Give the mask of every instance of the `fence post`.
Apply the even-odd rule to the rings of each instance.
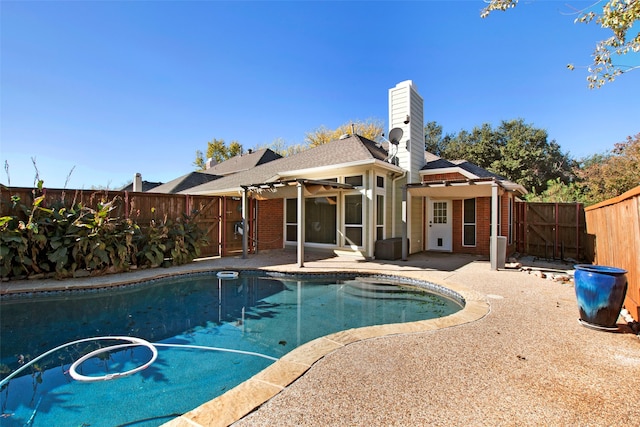
[[[559,205],[556,201],[555,206],[555,216],[554,214],[555,220],[555,233],[553,255],[553,259],[556,259],[558,250],[559,230]]]
[[[580,247],[579,245],[580,241],[579,234],[580,214],[580,204],[576,202],[576,260],[580,260],[580,253],[579,249]]]
[[[127,221],[129,218],[129,213],[130,209],[129,204],[129,196],[128,191],[125,190],[124,193],[124,211],[125,209],[124,216]]]

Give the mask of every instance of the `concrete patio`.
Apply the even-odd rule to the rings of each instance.
[[[383,333],[358,335],[322,351],[319,359],[298,370],[285,388],[269,382],[269,375],[253,380],[275,390],[260,407],[233,424],[239,426],[413,425],[456,426],[534,425],[640,426],[640,339],[621,319],[619,333],[600,332],[579,325],[573,285],[546,280],[517,270],[491,271],[488,261],[472,256],[424,253],[411,256],[408,261],[369,261],[307,253],[303,272],[354,271],[393,274],[422,279],[451,288],[462,294],[470,304],[456,318]],[[2,282],[1,293],[112,285],[182,272],[216,269],[266,268],[282,271],[298,271],[294,252],[275,251],[242,258],[223,258],[200,261],[183,267],[139,271],[118,275],[60,281],[50,280],[13,282]],[[220,404],[207,404],[170,422],[170,426],[197,426],[224,425],[234,422],[237,399],[230,398]],[[266,399],[252,395],[251,387],[236,392],[260,403]]]

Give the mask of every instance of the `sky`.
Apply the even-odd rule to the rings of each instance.
[[[436,121],[447,135],[488,123],[497,128],[502,120],[520,119],[542,130],[574,159],[604,152],[640,131],[640,70],[631,72],[597,90],[588,89],[586,77],[595,43],[610,34],[594,25],[575,24],[576,11],[592,3],[577,1],[523,1],[514,9],[480,18],[483,0],[453,1],[82,1],[0,1],[0,157],[3,167],[0,184],[32,187],[37,172],[47,188],[122,188],[139,172],[146,181],[166,182],[194,170],[195,150],[204,150],[213,138],[240,142],[245,149],[264,147],[278,140],[288,145],[304,144],[305,134],[320,127],[335,128],[350,121],[379,120],[388,128],[388,90],[404,80],[412,80],[424,100],[424,122]],[[639,53],[624,60],[640,64]],[[565,67],[571,62],[577,67],[573,72]]]

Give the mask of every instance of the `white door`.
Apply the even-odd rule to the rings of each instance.
[[[450,200],[430,200],[429,205],[429,209],[427,229],[428,237],[428,250],[443,251],[452,251],[452,212]]]

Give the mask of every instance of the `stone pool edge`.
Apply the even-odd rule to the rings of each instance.
[[[162,425],[162,427],[205,427],[228,426],[239,420],[261,406],[299,378],[317,362],[325,356],[350,344],[361,341],[395,335],[429,332],[473,322],[482,318],[490,312],[490,306],[485,296],[458,284],[424,277],[408,272],[393,270],[385,273],[392,276],[434,284],[455,292],[462,296],[465,302],[463,309],[448,316],[415,322],[372,326],[342,331],[315,339],[293,350],[265,369],[227,392]],[[64,293],[79,290],[104,289],[130,286],[138,283],[193,274],[210,273],[220,269],[208,267],[186,269],[146,270],[135,272],[126,276],[104,276],[59,280],[32,280],[0,282],[0,296],[7,297],[40,293]],[[287,274],[302,274],[299,272],[281,265],[268,267],[225,267],[224,270],[261,270],[267,272],[283,272]],[[332,268],[331,274],[350,273],[380,275],[380,272],[363,268]]]
[[[465,299],[465,305],[462,310],[444,317],[413,322],[370,326],[342,331],[315,339],[293,350],[254,376],[225,393],[162,425],[162,427],[216,427],[228,426],[241,419],[261,406],[299,378],[318,361],[329,354],[355,342],[395,335],[422,333],[456,326],[480,320],[490,312],[490,306],[485,296],[453,283],[437,283],[431,280],[420,279],[394,271],[393,276],[433,283],[458,293]],[[357,271],[363,274],[374,273],[363,270]],[[345,271],[338,269],[332,273],[338,274]]]

